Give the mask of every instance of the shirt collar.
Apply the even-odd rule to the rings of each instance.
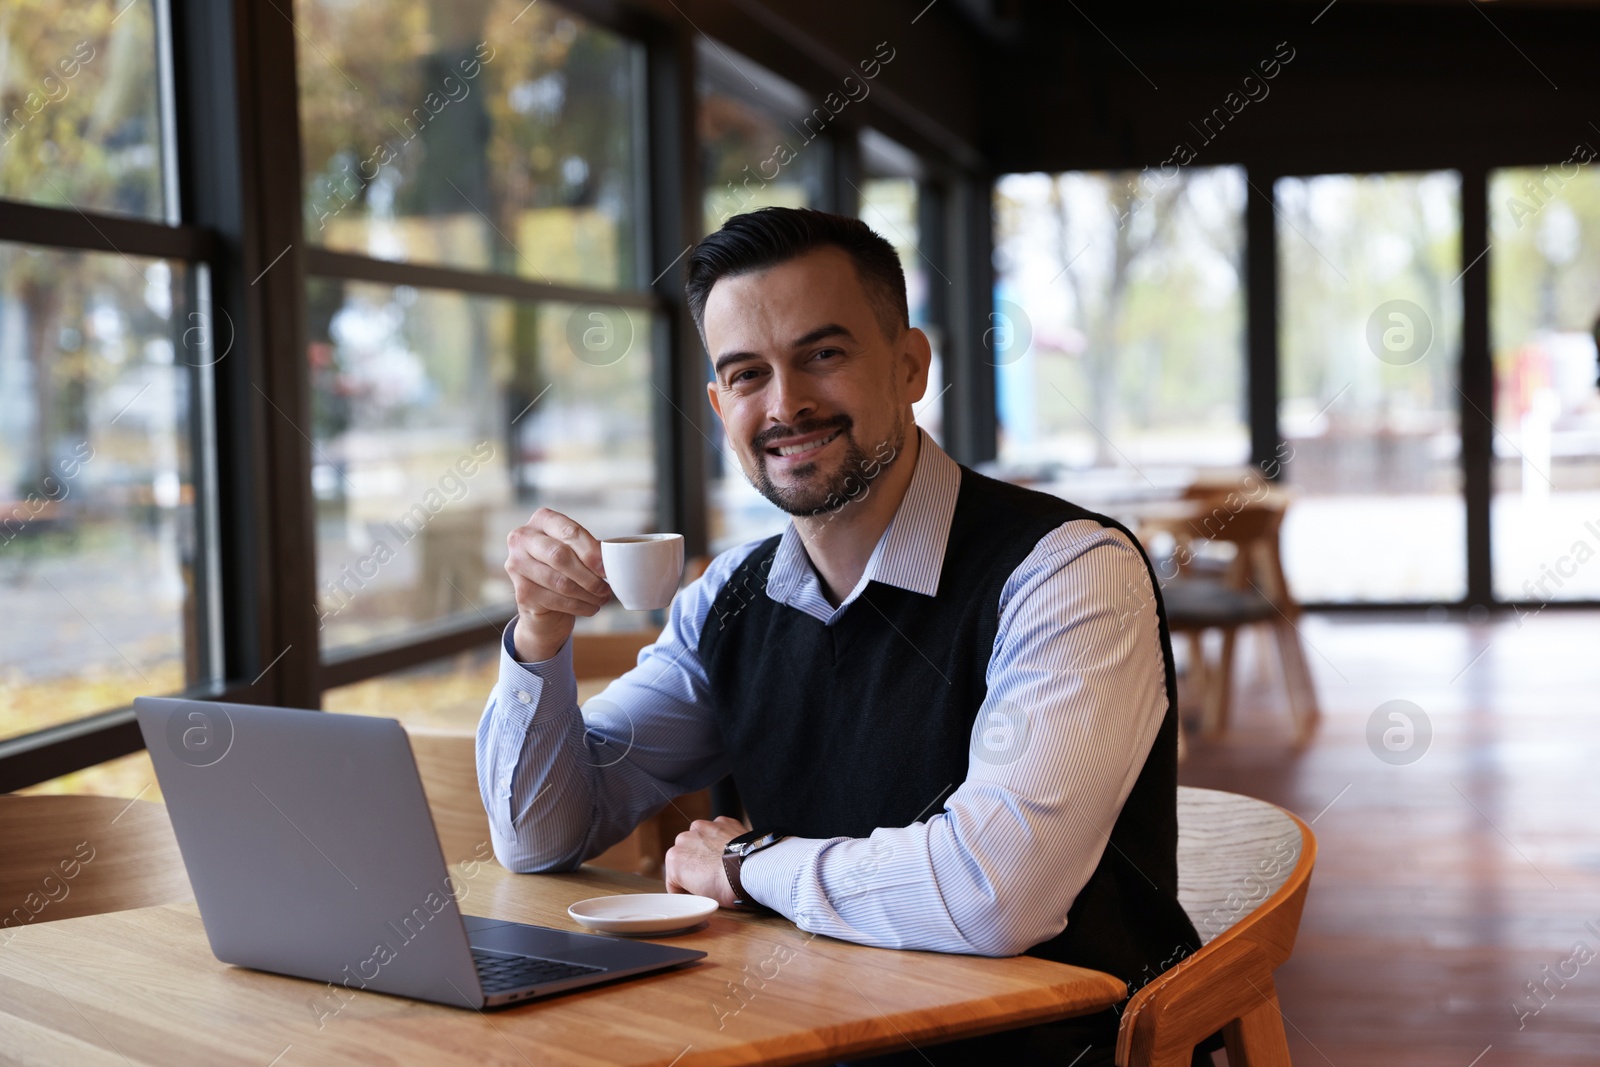
[[[919,449],[915,471],[897,511],[874,548],[860,581],[839,607],[843,608],[858,596],[870,581],[875,581],[931,597],[936,595],[961,478],[960,466],[919,426]],[[785,528],[770,567],[766,588],[769,598],[784,604],[821,599],[820,583],[793,520]]]

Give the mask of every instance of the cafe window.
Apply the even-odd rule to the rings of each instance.
[[[722,45],[701,40],[697,56],[700,73],[697,107],[697,125],[702,161],[703,229],[714,233],[731,216],[769,206],[827,208],[825,190],[831,166],[831,131],[817,116],[802,90]],[[760,495],[745,476],[718,418],[708,412],[709,424],[714,427],[707,449],[710,546],[713,553],[783,530],[789,516]],[[706,380],[711,380],[711,364],[701,351]]]
[[[221,355],[214,342],[201,234],[177,223],[178,199],[170,97],[155,6],[91,1],[0,20],[7,73],[0,95],[0,197],[13,202],[0,212],[0,603],[0,742],[125,706],[136,696],[180,692],[211,681],[218,674],[210,454],[206,445],[213,365]],[[62,224],[52,218],[89,223],[88,240],[104,239],[101,249],[50,247]]]
[[[1096,506],[1173,489],[1210,468],[1234,468],[1249,461],[1245,419],[1242,264],[1245,179],[1239,167],[1189,168],[1173,175],[1151,170],[1006,175],[996,185],[996,285],[989,337],[996,373],[1000,465],[1015,476],[1052,484],[1068,497]]]
[[[169,156],[168,89],[158,77],[166,42],[157,35],[157,5],[102,0],[80,0],[71,4],[43,3],[7,4],[7,17],[0,27],[6,58],[0,89],[0,197],[87,212],[125,215],[156,221],[176,221],[176,175]]]
[[[830,159],[831,118],[826,126],[816,115],[816,104],[799,88],[725,46],[702,39],[698,43],[697,134],[701,152],[703,177],[704,233],[714,233],[730,216],[768,206],[825,208]]]
[[[307,239],[322,247],[307,257],[308,364],[312,388],[312,484],[317,516],[317,609],[323,655],[341,656],[453,629],[498,628],[515,610],[504,567],[506,534],[542,505],[562,511],[599,536],[653,529],[659,514],[653,431],[658,314],[644,269],[643,47],[558,6],[495,2],[464,8],[437,0],[368,5],[299,0],[305,31],[298,60]],[[624,625],[613,605],[583,628]]]
[[[917,424],[927,430],[936,441],[943,443],[943,400],[946,387],[943,368],[944,330],[931,312],[935,305],[930,290],[933,285],[952,286],[947,273],[938,263],[941,250],[929,244],[930,235],[922,233],[923,169],[917,155],[873,129],[862,130],[860,142],[863,179],[859,189],[859,217],[894,246],[905,274],[910,325],[927,333],[933,352],[927,392],[913,409]]]
[[[1497,598],[1535,604],[1600,597],[1600,532],[1600,396],[1596,344],[1600,337],[1600,177],[1592,171],[1593,150],[1580,145],[1572,156],[1557,164],[1493,171],[1489,194],[1491,229],[1490,319],[1496,384],[1492,525],[1494,591]]]
[[[331,0],[298,0],[302,45],[298,61],[304,177],[304,229],[308,241],[330,250],[389,260],[435,264],[603,288],[637,288],[640,268],[642,49],[556,6],[501,0],[464,6],[444,0],[393,0],[359,5]]]
[[[391,638],[447,620],[472,622],[480,614],[504,619],[514,610],[512,590],[503,569],[506,535],[540,506],[562,511],[602,538],[647,529],[655,522],[657,502],[651,451],[651,315],[617,306],[532,304],[447,291],[312,279],[309,289],[314,424],[312,482],[317,504],[318,612],[325,651]],[[608,334],[604,344],[582,335]]]
[[[1454,171],[1421,174],[1323,175],[1277,181],[1280,367],[1279,422],[1285,453],[1283,481],[1293,492],[1282,535],[1285,570],[1298,598],[1306,602],[1455,602],[1465,595],[1465,508],[1462,491],[1458,380],[1461,341],[1460,178]]]

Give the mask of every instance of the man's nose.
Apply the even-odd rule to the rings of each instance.
[[[815,414],[818,407],[806,376],[787,370],[778,370],[773,375],[772,386],[768,391],[768,416],[773,424],[792,426],[801,420]]]

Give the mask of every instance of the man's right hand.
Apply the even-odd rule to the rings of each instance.
[[[513,583],[518,612],[513,637],[519,663],[547,660],[558,652],[573,630],[576,615],[593,616],[612,596],[605,578],[600,542],[573,519],[547,508],[540,508],[527,522],[507,535],[508,555],[505,568]]]

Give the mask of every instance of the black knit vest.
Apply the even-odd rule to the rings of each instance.
[[[1068,520],[1086,519],[1127,532],[1121,525],[1055,497],[997,481],[964,467],[936,597],[873,582],[832,626],[766,596],[765,585],[780,538],[765,541],[735,570],[712,604],[699,645],[734,781],[756,829],[782,828],[805,838],[868,837],[875,828],[907,826],[943,810],[942,800],[967,777],[972,726],[987,692],[986,673],[997,633],[999,596],[1006,581],[1042,538]],[[1137,987],[1200,946],[1195,930],[1177,900],[1176,715],[1175,675],[1165,612],[1156,593],[1168,707],[1156,740],[1109,836],[1102,859],[1071,907],[1064,932],[1030,949],[1029,954],[1109,972]],[[1152,572],[1145,596],[1159,590]]]

